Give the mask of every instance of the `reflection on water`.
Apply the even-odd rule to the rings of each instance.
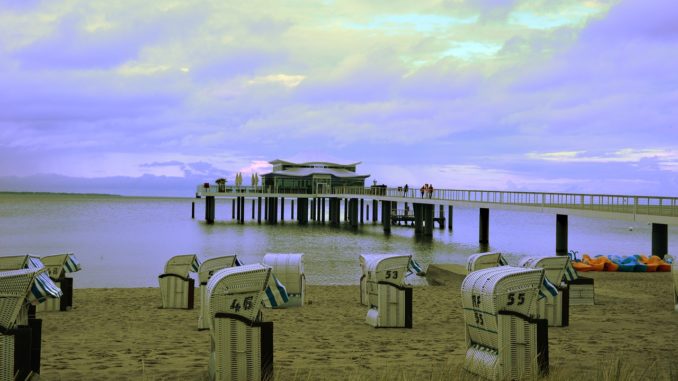
[[[311,222],[306,227],[288,220],[276,226],[260,225],[251,220],[251,204],[246,205],[246,224],[241,226],[231,220],[231,202],[217,200],[217,223],[206,225],[200,218],[203,214],[204,200],[172,198],[141,198],[62,195],[20,195],[2,194],[0,198],[0,238],[2,243],[0,255],[32,254],[40,256],[73,251],[82,264],[83,270],[74,274],[76,287],[157,287],[157,278],[169,256],[194,252],[203,259],[228,254],[237,254],[244,263],[259,262],[267,252],[304,252],[307,281],[313,284],[357,284],[360,274],[358,255],[366,253],[398,253],[411,254],[424,265],[432,263],[464,263],[468,255],[485,249],[502,251],[514,263],[523,255],[552,256],[555,245],[555,215],[499,210],[490,210],[490,246],[482,249],[478,242],[478,209],[454,208],[454,231],[435,229],[431,238],[415,238],[412,227],[393,226],[390,235],[385,235],[381,227],[368,222],[357,230],[344,226],[336,228]],[[645,224],[569,216],[569,247],[580,252],[626,255],[649,252],[651,247],[651,227]],[[196,201],[196,219],[191,219],[191,201]],[[677,232],[675,227],[669,227],[669,235],[674,236]],[[288,208],[285,214],[288,219],[291,214]],[[675,249],[669,241],[669,251]]]

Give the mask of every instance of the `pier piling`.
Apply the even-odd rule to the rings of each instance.
[[[668,225],[659,223],[652,223],[652,255],[655,255],[663,259],[668,252]]]
[[[568,215],[556,214],[556,255],[567,255],[568,251]]]
[[[489,244],[489,208],[480,208],[479,215],[479,243],[485,245]]]

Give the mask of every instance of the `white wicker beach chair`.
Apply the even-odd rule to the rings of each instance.
[[[186,255],[180,255],[172,257],[165,265],[164,273],[159,276],[160,289],[162,300],[162,308],[193,309],[194,305],[194,279],[189,277],[189,273],[198,271],[200,264],[199,260],[195,254],[190,254]]]
[[[297,253],[266,253],[263,259],[263,263],[271,267],[273,273],[282,284],[284,284],[289,298],[287,302],[279,307],[290,307],[301,306],[305,305],[306,289],[303,254]]]
[[[362,305],[369,305],[368,299],[367,284],[367,262],[375,259],[389,256],[389,254],[363,254],[359,256],[359,262],[361,270],[360,287],[360,301]]]
[[[199,290],[200,298],[200,311],[198,321],[198,330],[209,329],[209,313],[207,307],[207,295],[206,286],[208,281],[215,272],[221,269],[240,265],[236,255],[230,255],[207,259],[201,263],[198,269],[198,277],[200,284]]]
[[[252,264],[218,270],[208,281],[207,292],[211,345],[209,364],[209,380],[224,381],[257,380],[273,378],[273,323],[264,321],[260,310],[271,278],[271,267],[259,264]]]
[[[368,309],[366,322],[375,327],[389,327],[412,328],[412,288],[404,284],[404,279],[406,275],[411,256],[407,255],[386,255],[384,256],[373,256],[365,257],[365,267],[367,271],[366,282]]]
[[[548,327],[545,319],[535,319],[536,303],[544,275],[544,269],[531,269],[509,266],[502,266],[475,271],[467,275],[462,284],[462,303],[464,314],[467,350],[464,368],[470,372],[492,380],[529,379],[548,372]]]
[[[547,319],[550,326],[560,326],[564,327],[569,325],[569,290],[567,284],[563,282],[565,273],[570,260],[568,256],[552,256],[550,257],[525,257],[519,262],[519,266],[527,268],[540,268],[544,269],[545,278],[556,288],[557,293],[554,291],[550,292],[542,285],[542,293],[544,297],[540,298],[537,302],[537,317]]]
[[[51,280],[44,268],[31,267],[23,269],[0,271],[0,380],[23,380],[31,378],[33,374],[39,374],[40,370],[41,338],[42,321],[28,315],[29,306],[37,304],[50,297],[57,298],[61,296],[61,292]]]
[[[507,264],[506,260],[503,257],[500,252],[486,252],[474,254],[468,257],[467,262],[467,273],[487,268],[495,267],[505,265]]]
[[[63,297],[56,299],[49,299],[44,303],[39,304],[36,311],[67,311],[72,309],[73,303],[73,278],[68,277],[68,274],[75,272],[80,271],[81,267],[75,255],[71,253],[65,254],[61,254],[48,256],[44,256],[40,258],[45,267],[46,267],[50,277],[63,292]]]

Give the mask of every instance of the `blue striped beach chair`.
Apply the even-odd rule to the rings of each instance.
[[[163,274],[159,275],[159,280],[162,303],[162,308],[173,309],[193,309],[194,305],[194,293],[195,283],[193,278],[190,278],[189,273],[199,271],[200,262],[195,254],[188,254],[175,256],[169,259],[165,266]]]
[[[480,270],[469,273],[462,282],[461,296],[465,325],[465,337],[467,349],[464,365],[464,369],[469,372],[491,380],[533,379],[548,373],[548,321],[536,318],[536,305],[544,277],[544,270],[509,266],[500,266]]]
[[[537,303],[537,317],[547,319],[550,326],[554,326],[565,327],[569,325],[569,290],[567,284],[562,282],[567,271],[567,267],[570,261],[569,256],[552,256],[548,257],[525,257],[521,259],[518,266],[528,268],[540,268],[544,269],[544,280],[540,292],[540,297]]]
[[[367,292],[368,311],[366,318],[366,322],[374,327],[412,328],[412,287],[405,284],[404,280],[411,260],[411,255],[378,255],[364,257],[367,274],[365,285]]]
[[[207,307],[207,293],[206,288],[208,280],[210,279],[215,272],[221,269],[237,266],[241,266],[242,264],[235,254],[207,259],[201,263],[198,269],[198,279],[200,283],[199,291],[200,297],[200,311],[198,319],[198,330],[202,330],[209,329],[209,315]]]
[[[73,278],[69,277],[70,274],[81,270],[81,265],[73,253],[60,254],[40,257],[40,259],[46,268],[51,279],[59,286],[63,293],[62,297],[58,299],[51,299],[44,303],[38,305],[37,309],[39,312],[46,311],[67,311],[72,309],[73,305]]]
[[[40,369],[42,320],[34,318],[33,314],[29,312],[31,306],[41,303],[50,298],[58,298],[62,296],[61,291],[50,278],[44,267],[38,267],[37,262],[27,264],[28,268],[12,270],[0,270],[0,380],[26,380],[32,378],[33,374],[40,374]]]
[[[264,264],[270,266],[275,277],[285,286],[288,297],[288,301],[281,305],[276,306],[275,308],[290,307],[297,307],[305,305],[306,291],[306,284],[305,279],[303,254],[297,253],[266,253],[263,259]]]
[[[264,320],[261,310],[262,306],[278,306],[287,302],[287,295],[284,286],[273,276],[271,267],[260,264],[252,264],[218,270],[209,280],[207,286],[207,300],[208,304],[211,347],[208,369],[209,379],[218,381],[229,380],[238,381],[243,380],[267,380],[273,378],[273,323]]]

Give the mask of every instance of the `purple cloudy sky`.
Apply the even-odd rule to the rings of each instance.
[[[268,160],[362,162],[358,170],[387,185],[434,183],[435,188],[490,189],[678,196],[678,8],[673,0],[615,1],[546,0],[418,1],[296,1],[291,3],[248,1],[0,1],[0,190],[89,192],[191,196],[195,185],[225,175],[231,184],[235,171],[266,173]]]

